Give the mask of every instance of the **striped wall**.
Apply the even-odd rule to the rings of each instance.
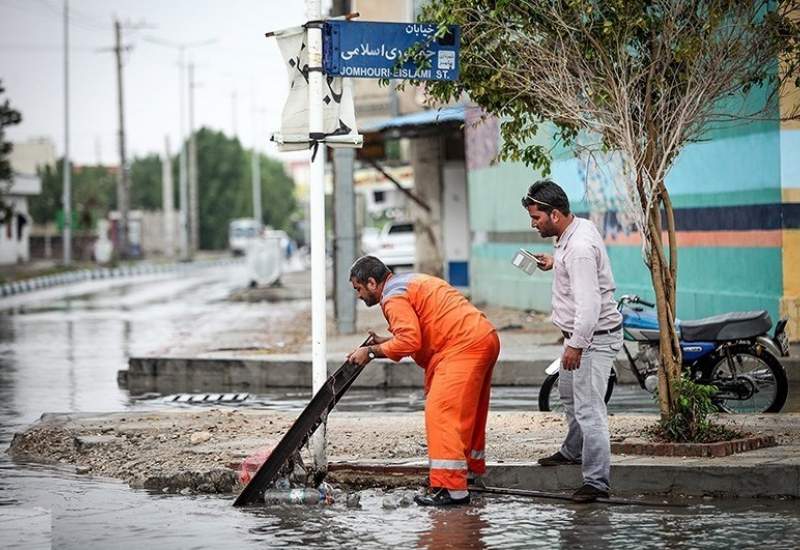
[[[784,224],[782,237],[783,251],[782,263],[783,279],[783,295],[780,306],[781,314],[789,319],[789,335],[795,339],[800,339],[800,224],[796,224],[796,219],[790,219]],[[800,123],[783,123],[780,131],[782,199],[785,208],[794,212],[800,211]],[[795,104],[800,103],[800,98],[795,94]]]
[[[686,146],[670,172],[667,182],[675,208],[679,248],[678,315],[686,320],[734,310],[767,309],[775,320],[780,313],[793,315],[792,337],[800,337],[800,152],[800,128],[788,128],[775,121],[710,131],[707,140]],[[550,251],[553,245],[538,240],[519,201],[528,186],[541,175],[519,164],[503,163],[492,165],[472,163],[468,176],[472,238],[471,289],[475,301],[542,310],[549,310],[551,277],[540,271],[529,277],[510,266],[513,251],[522,246],[532,250]],[[632,293],[653,297],[650,276],[642,261],[638,235],[619,223],[614,212],[591,214],[606,239],[619,294]],[[575,212],[588,217],[591,209],[586,198],[582,164],[567,151],[559,151],[555,156],[551,177],[566,189]]]

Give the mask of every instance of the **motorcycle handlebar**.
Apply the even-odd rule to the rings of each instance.
[[[634,295],[623,295],[619,301],[620,305],[627,303],[636,303],[641,304],[647,307],[655,307],[655,304],[649,302],[642,299],[638,296]]]

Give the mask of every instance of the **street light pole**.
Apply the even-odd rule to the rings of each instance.
[[[199,248],[199,209],[196,138],[194,123],[194,92],[195,88],[194,71],[194,64],[190,62],[188,67],[189,85],[189,144],[188,163],[189,203],[190,249],[190,255],[193,257],[197,252]]]
[[[326,329],[325,198],[324,178],[325,144],[319,143],[312,150],[310,164],[310,191],[309,195],[310,217],[312,314],[312,388],[314,395],[324,384],[327,374]],[[323,118],[322,31],[319,25],[321,18],[321,0],[306,0],[307,18],[312,24],[307,27],[308,63],[309,139],[320,139],[324,133]],[[314,469],[318,472],[327,470],[327,464],[325,444],[326,440],[326,426],[324,422],[311,439],[312,460]]]
[[[115,48],[116,58],[118,97],[119,131],[119,152],[120,158],[119,175],[117,189],[117,205],[120,215],[118,230],[118,242],[121,258],[127,258],[129,254],[128,221],[129,193],[125,139],[123,87],[122,62],[122,54],[123,48],[121,38],[121,23],[116,19],[114,23],[116,44]]]
[[[189,161],[187,153],[189,146],[186,142],[185,115],[185,96],[187,90],[185,73],[186,69],[185,54],[186,49],[209,45],[215,43],[216,39],[210,39],[196,42],[178,43],[150,36],[145,37],[145,41],[165,47],[176,49],[179,54],[179,108],[180,130],[179,178],[180,236],[180,245],[181,259],[186,260],[190,259],[191,247],[190,213],[189,168]]]
[[[259,132],[260,127],[259,122],[259,115],[262,111],[256,109],[255,100],[253,102],[251,115],[253,139],[251,162],[252,184],[253,217],[261,224],[263,223],[262,204],[260,163],[259,142],[260,137]]]
[[[69,143],[69,135],[70,131],[69,120],[69,21],[68,13],[69,11],[68,0],[64,0],[64,116],[64,139],[63,178],[62,200],[64,216],[63,235],[63,265],[71,265],[71,244],[72,230],[71,223],[72,219],[71,206],[71,168]]]
[[[180,138],[179,171],[180,231],[180,253],[181,259],[185,261],[189,259],[189,226],[187,161],[185,137],[185,94],[186,90],[185,85],[185,46],[179,46],[179,85],[180,89],[179,98]]]

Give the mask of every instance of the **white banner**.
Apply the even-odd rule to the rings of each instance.
[[[287,68],[290,85],[289,94],[283,109],[280,131],[273,133],[272,140],[277,143],[279,151],[287,151],[300,150],[309,148],[308,78],[308,50],[306,44],[306,28],[296,27],[274,33]],[[357,133],[351,80],[338,77],[324,76],[323,105],[323,132],[328,135],[323,142],[332,147],[348,147],[361,148],[364,139]]]

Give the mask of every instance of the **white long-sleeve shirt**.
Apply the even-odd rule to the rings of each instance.
[[[566,343],[573,348],[586,349],[591,343],[594,332],[611,329],[622,323],[622,317],[617,309],[614,297],[615,285],[608,255],[600,233],[591,221],[575,217],[555,244],[554,259],[554,275],[552,291],[552,321],[559,329],[572,334]]]

